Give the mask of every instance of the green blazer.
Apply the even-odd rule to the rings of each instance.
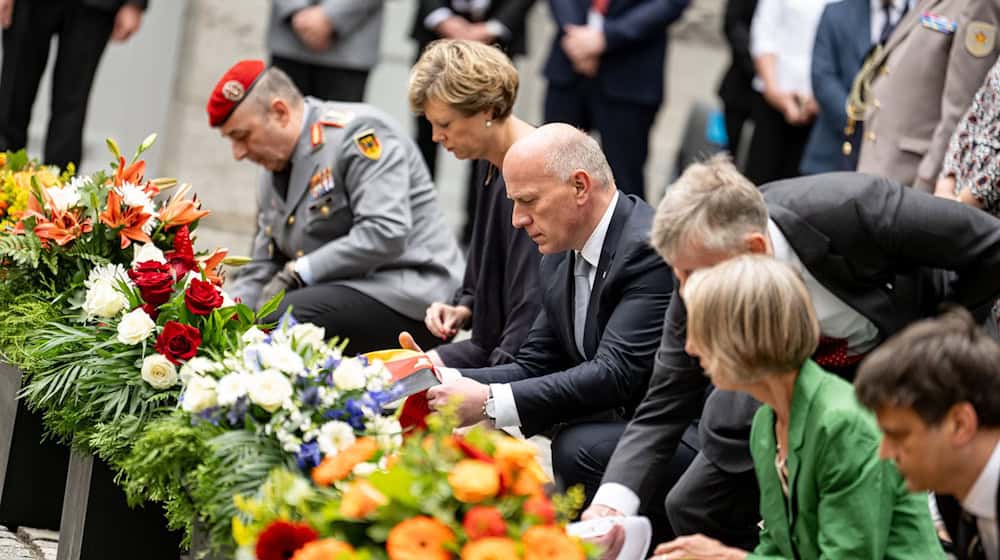
[[[762,406],[754,416],[751,434],[751,449],[761,494],[760,506],[763,523],[759,544],[748,558],[842,559],[859,560],[898,559],[903,560],[944,558],[929,512],[927,494],[910,494],[894,463],[878,459],[880,434],[873,416],[856,401],[852,386],[809,360],[803,365],[795,384],[790,415],[787,465],[790,497],[784,496],[776,469],[775,413],[769,406]]]

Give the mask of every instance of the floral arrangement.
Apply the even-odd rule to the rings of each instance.
[[[61,173],[58,168],[51,166],[42,166],[28,158],[25,150],[20,151],[0,153],[0,232],[11,230],[19,220],[27,208],[28,196],[33,181],[45,188],[52,187],[65,181],[74,174],[74,168],[70,167],[66,173]]]
[[[584,498],[579,488],[551,499],[543,492],[547,478],[537,460],[534,445],[499,432],[476,427],[463,436],[453,435],[455,424],[448,413],[429,417],[429,432],[419,437],[410,437],[386,469],[349,479],[330,477],[331,487],[311,485],[296,471],[275,470],[255,496],[236,498],[241,514],[233,519],[233,535],[239,546],[237,558],[250,560],[360,558],[399,560],[421,560],[554,559],[579,560],[596,555],[594,549],[566,534],[565,524],[582,504]],[[338,474],[351,472],[345,467]],[[354,460],[364,455],[360,450]]]

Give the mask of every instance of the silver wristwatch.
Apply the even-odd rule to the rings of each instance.
[[[491,420],[495,420],[496,418],[495,400],[492,393],[492,389],[490,386],[489,390],[488,397],[484,403],[483,408],[483,416]]]

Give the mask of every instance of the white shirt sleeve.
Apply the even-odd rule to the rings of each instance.
[[[428,14],[423,21],[425,28],[431,31],[435,31],[436,27],[446,20],[454,14],[451,9],[444,7],[435,10]]]
[[[494,420],[495,427],[499,428],[512,427],[519,427],[521,423],[517,410],[516,405],[511,388],[509,384],[490,384],[490,387],[494,401],[495,412],[496,416]]]
[[[779,42],[781,34],[789,31],[781,29],[781,18],[782,0],[760,0],[756,8],[751,25],[750,50],[753,57],[769,54],[777,54],[780,50]]]
[[[440,381],[443,383],[454,381],[463,377],[458,369],[447,367],[440,367],[436,369],[440,377]]]
[[[605,483],[600,486],[593,499],[592,503],[606,506],[616,510],[627,516],[631,516],[637,514],[640,503],[639,497],[629,488],[619,483]]]
[[[304,256],[298,258],[293,266],[295,271],[302,280],[305,285],[309,286],[314,283],[314,279],[308,257]]]

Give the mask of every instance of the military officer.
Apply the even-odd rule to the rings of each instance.
[[[325,102],[309,97],[304,98],[285,73],[256,60],[238,62],[219,80],[206,106],[210,123],[230,141],[235,160],[249,159],[264,168],[258,192],[259,213],[251,260],[226,289],[249,305],[259,307],[283,289],[287,293],[275,317],[290,307],[295,318],[325,327],[327,335],[350,339],[349,351],[360,352],[395,346],[398,331],[416,332],[422,343],[433,345],[434,339],[422,324],[425,310],[432,302],[449,299],[458,287],[464,263],[451,229],[444,220],[430,176],[416,146],[388,115],[366,104]]]
[[[862,109],[865,122],[858,171],[885,177],[931,193],[941,170],[945,153],[954,129],[997,58],[997,26],[1000,21],[1000,0],[910,0],[911,6],[881,51],[862,70],[859,80],[870,82],[870,91]]]

